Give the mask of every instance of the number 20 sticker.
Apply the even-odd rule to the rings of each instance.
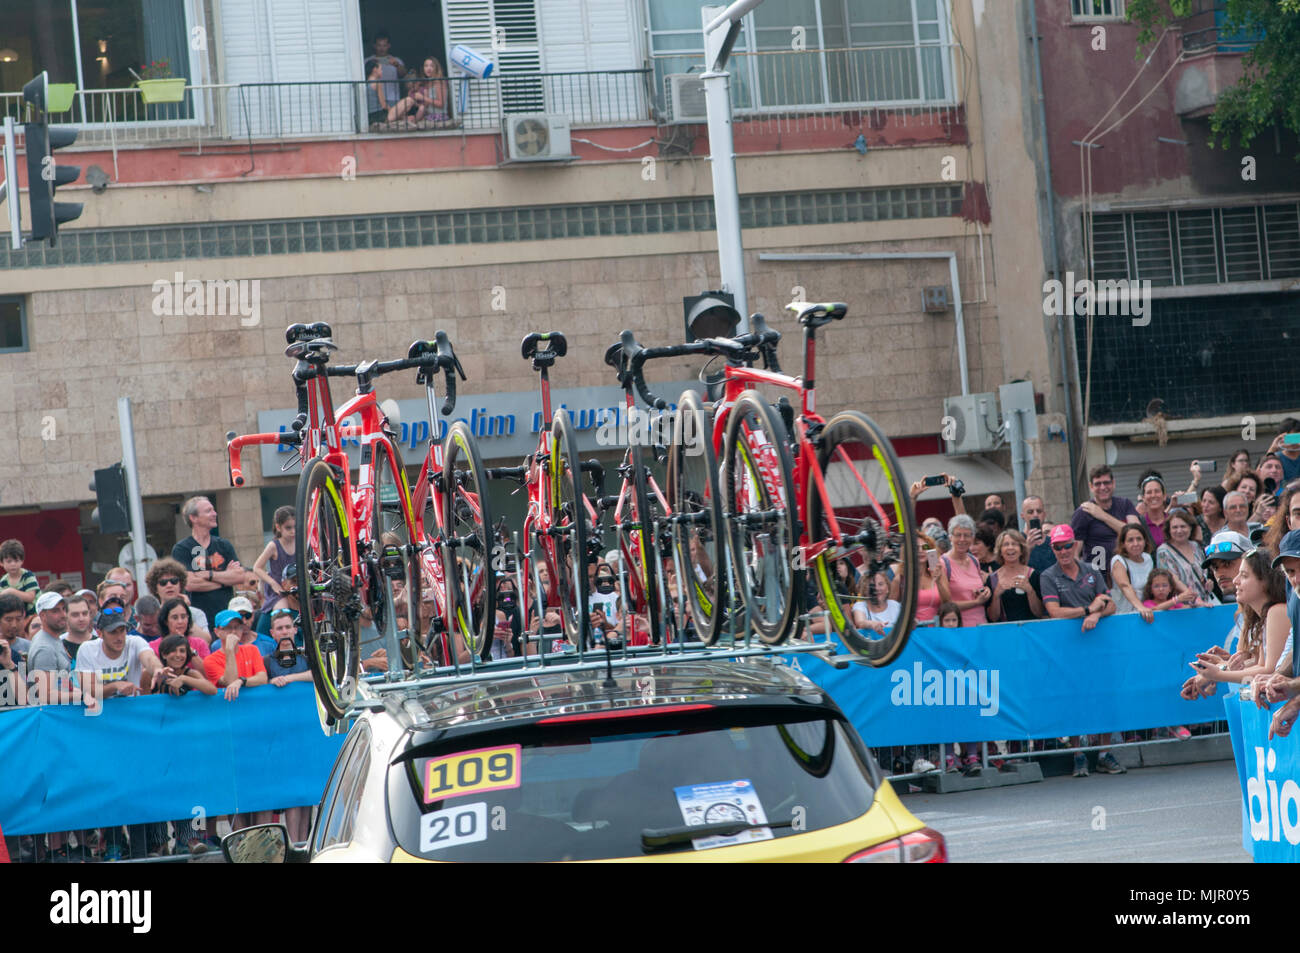
[[[424,800],[426,804],[450,798],[488,791],[517,788],[521,785],[520,769],[521,745],[515,745],[473,750],[430,760],[425,767]]]
[[[421,818],[420,851],[426,853],[461,844],[487,840],[488,833],[486,801],[435,811]]]

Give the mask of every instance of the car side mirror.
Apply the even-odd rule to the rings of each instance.
[[[231,832],[222,839],[221,845],[223,854],[229,863],[237,864],[301,862],[306,851],[295,849],[291,844],[286,827],[282,824],[273,823],[252,826]]]

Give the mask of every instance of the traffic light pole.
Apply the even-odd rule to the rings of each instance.
[[[128,506],[131,528],[132,570],[138,586],[143,579],[147,570],[146,559],[146,542],[142,502],[135,449],[131,404],[130,397],[118,397],[118,412],[123,458],[123,468],[126,478]]]
[[[3,159],[5,178],[3,193],[6,202],[12,250],[17,250],[22,248],[20,192],[17,171],[15,125],[12,116],[6,116],[3,121],[4,151]]]

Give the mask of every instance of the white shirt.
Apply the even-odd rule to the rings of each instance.
[[[854,611],[860,611],[867,617],[868,621],[874,621],[881,622],[887,628],[891,627],[898,619],[901,607],[899,602],[892,600],[887,600],[886,607],[882,610],[874,611],[869,608],[869,604],[865,601],[858,601],[853,604]]]
[[[77,655],[75,670],[79,672],[98,672],[105,683],[127,680],[139,687],[141,681],[142,671],[141,657],[143,652],[150,651],[147,641],[140,636],[128,635],[122,653],[115,659],[109,658],[104,649],[104,642],[99,639],[90,641],[82,645]]]

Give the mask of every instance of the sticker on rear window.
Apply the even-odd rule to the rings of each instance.
[[[424,800],[426,804],[450,798],[489,791],[516,788],[521,785],[521,744],[473,750],[429,760],[425,767]]]
[[[737,824],[765,825],[768,820],[752,783],[748,778],[730,781],[675,787],[674,791],[685,823],[692,826],[698,825]],[[698,850],[770,839],[774,836],[770,828],[763,826],[739,831],[732,835],[720,835],[697,838],[692,841],[694,848]]]
[[[421,818],[420,835],[420,852],[427,853],[453,846],[487,840],[488,832],[486,802],[475,802],[426,814]]]

